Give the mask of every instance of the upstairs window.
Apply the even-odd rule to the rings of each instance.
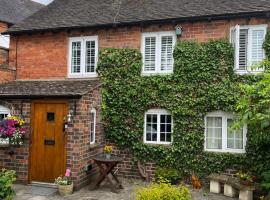
[[[257,72],[263,71],[263,69],[261,68],[253,68],[253,66],[260,63],[265,57],[265,53],[263,48],[263,44],[267,30],[267,25],[260,25],[244,26],[240,26],[238,25],[232,28],[231,29],[231,43],[232,43],[235,50],[235,69],[238,73]]]
[[[145,114],[145,118],[144,137],[144,142],[146,143],[159,144],[170,144],[172,141],[172,127],[173,123],[172,122],[172,118],[171,114],[167,111],[162,109],[150,109],[152,110],[148,110]]]
[[[213,112],[208,114],[205,118],[205,150],[209,151],[224,152],[228,152],[243,153],[245,152],[246,136],[247,128],[245,127],[240,128],[242,129],[236,130],[232,130],[231,126],[233,122],[233,115],[229,113],[218,111],[217,112]]]
[[[142,44],[143,64],[143,68],[142,73],[147,75],[148,74],[168,74],[173,72],[173,49],[176,42],[176,36],[174,32],[158,32],[156,33],[143,33],[142,38]]]
[[[96,69],[97,64],[98,48],[98,37],[96,36],[93,36],[89,37],[82,37],[70,38],[69,51],[69,76],[70,78],[77,77],[93,77],[97,76]]]

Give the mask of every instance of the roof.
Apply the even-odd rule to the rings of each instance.
[[[57,80],[49,81],[45,81],[16,81],[0,84],[0,98],[26,98],[49,97],[79,97],[91,91],[99,86],[99,80]]]
[[[149,21],[168,20],[179,19],[177,20],[194,19],[199,17],[222,16],[228,18],[233,15],[252,13],[261,13],[270,11],[270,0],[56,0],[29,18],[14,26],[7,32],[11,33],[26,32],[32,31],[53,30],[67,28],[76,28],[114,25],[117,24],[127,24],[144,22]]]
[[[28,0],[0,0],[0,21],[5,22],[11,24],[15,24],[19,22],[28,17],[37,11],[41,8],[45,6],[39,3]]]

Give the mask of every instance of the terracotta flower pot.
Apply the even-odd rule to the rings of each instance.
[[[60,195],[62,196],[71,195],[73,192],[73,183],[70,185],[58,185],[58,190]]]

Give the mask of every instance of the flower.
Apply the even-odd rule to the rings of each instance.
[[[25,123],[21,118],[14,116],[13,116],[5,118],[3,121],[0,122],[0,138],[8,138],[10,142],[10,144],[17,145],[22,145],[23,143],[23,138],[26,133],[26,129],[22,127]]]
[[[104,148],[104,152],[107,153],[112,153],[113,149],[113,147],[109,145],[106,145]]]
[[[70,169],[66,169],[65,177],[66,175],[66,177],[70,177],[71,175],[71,170]]]
[[[59,185],[70,185],[72,184],[71,175],[71,171],[70,169],[66,169],[66,172],[64,177],[61,177],[61,176],[55,179],[55,183]]]

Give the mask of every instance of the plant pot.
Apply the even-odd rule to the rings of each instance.
[[[241,180],[241,184],[242,184],[246,186],[252,186],[253,184],[253,182],[246,180]]]
[[[111,158],[111,154],[107,153],[106,152],[105,157],[106,159],[110,159]]]
[[[60,195],[62,196],[71,195],[73,192],[73,183],[70,185],[58,185],[58,190]]]

